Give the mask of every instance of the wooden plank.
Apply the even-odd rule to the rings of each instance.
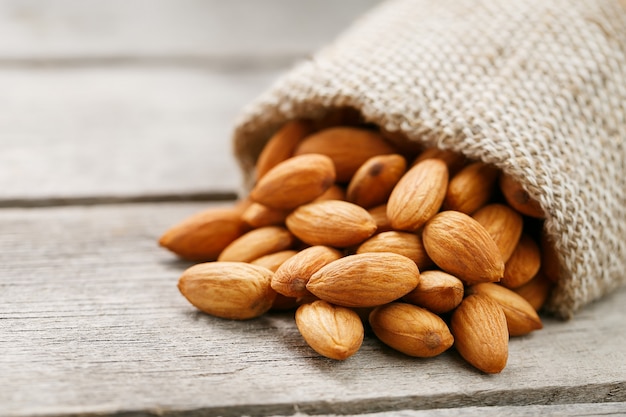
[[[355,414],[441,408],[626,402],[625,312],[626,290],[620,290],[583,310],[570,323],[546,318],[544,330],[511,341],[508,367],[499,375],[484,375],[469,367],[452,351],[430,360],[411,359],[388,349],[369,336],[358,354],[341,363],[322,358],[307,347],[298,333],[290,313],[274,314],[243,322],[222,320],[196,312],[176,290],[176,280],[187,265],[156,246],[155,241],[164,228],[207,205],[197,204],[134,205],[0,210],[0,377],[2,414],[8,416],[102,414],[219,415]]]
[[[233,120],[245,105],[267,87],[280,74],[278,70],[226,71],[165,66],[158,68],[69,68],[52,70],[40,69],[0,69],[0,160],[0,206],[39,204],[76,199],[101,201],[155,196],[168,197],[232,193],[240,187],[240,173],[232,155],[230,137]]]
[[[301,2],[286,0],[202,0],[107,0],[56,0],[52,2],[44,0],[0,0],[0,62],[80,62],[102,59],[115,60],[186,59],[219,57],[223,58],[303,57],[331,40],[359,15],[381,0],[321,0]]]

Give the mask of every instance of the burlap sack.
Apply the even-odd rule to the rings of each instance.
[[[410,140],[461,152],[468,157],[493,164],[523,183],[530,195],[539,201],[547,215],[544,227],[555,242],[564,275],[548,304],[549,310],[566,319],[584,305],[603,296],[626,282],[626,164],[626,3],[622,0],[488,0],[392,0],[380,5],[354,24],[346,33],[310,60],[298,65],[243,111],[234,134],[235,151],[248,180],[259,152],[272,133],[288,119],[321,117],[329,108],[347,106],[357,108],[366,120],[393,132],[402,131]]]

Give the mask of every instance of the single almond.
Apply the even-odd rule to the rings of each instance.
[[[397,299],[403,296],[415,288],[419,282],[419,270],[412,260],[404,256],[392,253],[366,253],[347,256],[332,262],[318,270],[309,280],[306,287],[313,294],[323,300],[348,307],[368,307],[382,305]]]
[[[557,250],[554,244],[551,240],[546,231],[542,230],[540,239],[541,255],[541,269],[546,277],[553,283],[558,283],[562,274]]]
[[[486,229],[498,247],[503,261],[506,262],[510,257],[517,246],[523,230],[523,219],[521,215],[514,210],[507,206],[502,204],[488,204],[474,213],[472,217],[482,225]]]
[[[464,286],[462,281],[454,276],[442,271],[434,270],[420,272],[420,281],[416,288],[403,297],[403,301],[422,307],[437,314],[446,313],[457,307],[462,301],[464,294]]]
[[[445,211],[438,214],[429,221],[424,228],[422,238],[427,254],[439,268],[457,277],[468,284],[499,281],[503,275],[504,265],[499,249],[493,239],[481,224],[470,216],[460,212],[452,211]]]
[[[356,253],[381,252],[390,252],[399,254],[407,257],[413,260],[420,270],[429,266],[433,265],[425,250],[421,237],[412,233],[393,231],[389,231],[376,234],[364,242],[357,248]]]
[[[286,219],[287,228],[298,238],[309,245],[322,245],[343,248],[361,243],[373,234],[377,227],[373,219],[366,210],[354,204],[342,201],[328,200],[303,205],[294,210]]]
[[[250,262],[252,264],[262,266],[274,272],[286,261],[290,258],[296,255],[298,252],[294,250],[285,250],[281,251],[262,256]]]
[[[483,283],[469,286],[467,294],[482,294],[492,299],[498,303],[502,309],[506,317],[508,330],[510,336],[519,336],[527,334],[534,330],[542,329],[543,325],[535,309],[521,296],[509,289],[494,283]]]
[[[275,298],[276,294],[271,288],[270,284],[273,273],[266,268],[241,262],[209,262],[195,265],[185,270],[178,282],[178,287],[183,296],[193,305],[200,310],[211,315],[223,318],[243,320],[260,316],[270,309]]]
[[[278,164],[263,176],[257,183],[250,193],[250,198],[254,201],[274,209],[289,210],[306,203],[310,202],[324,193],[335,182],[335,169],[332,160],[325,155],[315,154],[306,154],[292,157]]]
[[[540,311],[549,297],[553,287],[553,284],[541,271],[527,283],[514,289],[514,291],[525,299],[536,311]]]
[[[297,254],[286,261],[277,269],[272,280],[272,288],[279,293],[291,297],[302,297],[309,296],[310,292],[306,289],[306,285],[313,274],[326,265],[342,257],[342,253],[335,249],[325,246],[312,246],[297,253]]]
[[[387,203],[387,215],[393,228],[399,230],[416,231],[438,212],[446,192],[448,177],[447,167],[444,162],[438,159],[427,159],[412,167],[400,180],[394,188]]]
[[[384,205],[377,206],[368,210],[368,212],[374,220],[377,227],[376,232],[379,233],[393,230],[390,222],[387,216],[387,204],[382,204]]]
[[[253,230],[243,235],[234,241],[223,250],[218,258],[218,261],[234,261],[249,262],[266,255],[288,249],[292,246],[294,239],[291,233],[282,227],[274,226],[268,226]]]
[[[344,188],[336,184],[331,185],[325,192],[314,200],[314,202],[328,200],[346,200],[346,192]]]
[[[295,151],[295,155],[309,154],[313,153],[326,155],[332,159],[335,165],[337,182],[348,183],[354,174],[362,164],[370,158],[377,155],[396,153],[395,148],[390,144],[377,132],[360,128],[348,127],[334,127],[325,129],[310,135],[299,144]]]
[[[256,165],[256,177],[257,181],[261,178],[276,165],[292,157],[294,151],[298,143],[312,131],[312,125],[309,121],[301,120],[294,120],[286,123],[273,135],[265,145],[259,155]]]
[[[319,300],[311,303],[302,305],[296,310],[295,319],[297,328],[309,346],[318,353],[331,359],[344,360],[356,353],[362,344],[364,336],[364,328],[360,318],[355,312],[347,308],[333,305],[327,302]]]
[[[384,204],[387,200],[391,192],[406,170],[406,161],[401,155],[397,154],[375,156],[367,160],[357,171],[352,178],[347,189],[346,200],[365,208],[370,208],[379,205]]]
[[[528,192],[524,189],[522,185],[509,175],[501,174],[499,182],[499,186],[508,204],[522,214],[527,216],[541,219],[545,218],[545,214],[539,203],[530,196]]]
[[[508,288],[516,288],[530,281],[538,272],[541,266],[541,252],[539,246],[531,236],[523,233],[515,249],[505,265],[504,274],[501,280],[501,284]]]
[[[451,150],[444,150],[434,147],[426,149],[417,156],[412,164],[412,166],[426,159],[440,159],[447,165],[449,174],[451,177],[463,168],[467,161],[466,157],[462,154]]]
[[[209,261],[217,259],[222,250],[243,234],[246,230],[246,226],[240,217],[239,211],[233,208],[212,208],[193,215],[168,229],[159,240],[159,244],[181,257],[193,261]]]
[[[369,322],[375,334],[382,342],[396,350],[411,356],[420,357],[431,357],[439,355],[452,346],[454,339],[445,322],[437,315],[427,310],[414,305],[397,302],[376,307],[370,314]]]
[[[253,228],[257,228],[275,225],[283,225],[287,216],[290,212],[290,211],[271,208],[259,203],[253,203],[241,214],[241,219],[248,225]]]
[[[480,162],[474,162],[464,168],[451,178],[449,184],[443,204],[444,210],[453,210],[462,212],[467,214],[471,214],[487,203],[491,199],[499,173],[498,169],[494,166]]]
[[[454,311],[451,320],[451,330],[455,340],[455,346],[460,355],[473,366],[486,373],[499,373],[505,368],[508,358],[508,345],[509,337],[505,315],[501,307],[489,297],[482,295],[470,295],[464,299]]]

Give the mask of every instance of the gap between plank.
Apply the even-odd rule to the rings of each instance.
[[[204,202],[235,201],[238,197],[236,192],[232,191],[220,191],[218,192],[203,192],[179,194],[158,194],[135,196],[93,196],[71,197],[55,197],[4,199],[0,200],[0,209],[5,208],[37,208],[50,207],[73,206],[87,206],[142,203],[196,202]]]

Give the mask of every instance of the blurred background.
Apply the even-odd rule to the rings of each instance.
[[[243,106],[268,87],[282,73],[329,42],[359,16],[381,1],[375,0],[106,0],[0,0],[0,205],[5,207],[148,200],[207,199],[231,195],[240,186],[240,176],[231,152],[230,135],[234,118]]]

